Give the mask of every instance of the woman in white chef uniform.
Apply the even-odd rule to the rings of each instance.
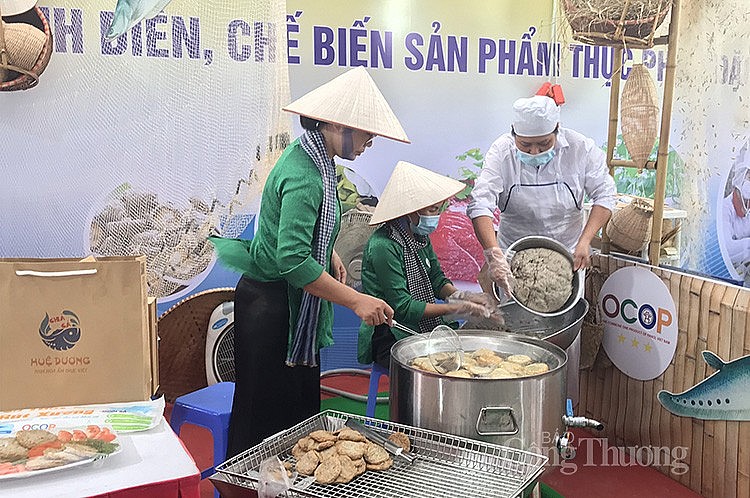
[[[510,271],[504,253],[508,246],[520,238],[531,235],[540,235],[553,238],[569,248],[573,255],[575,270],[590,266],[591,241],[609,219],[616,202],[616,187],[607,167],[604,154],[592,140],[572,130],[560,127],[560,109],[551,98],[544,96],[517,99],[513,106],[513,122],[511,132],[502,135],[493,143],[486,154],[483,167],[472,192],[472,199],[467,209],[467,215],[471,218],[477,237],[484,249],[484,253],[491,279],[508,292]],[[580,334],[568,349],[568,395],[576,404],[578,396],[578,369],[580,357]],[[588,221],[584,222],[584,197],[588,197],[593,205]],[[499,208],[501,215],[499,231],[495,233],[493,224],[495,208]]]
[[[750,141],[743,145],[735,161],[732,183],[732,190],[729,195],[724,198],[722,211],[723,221],[723,243],[725,251],[738,275],[745,280],[746,287],[750,279],[750,274],[746,266],[750,261],[750,153],[749,149]]]

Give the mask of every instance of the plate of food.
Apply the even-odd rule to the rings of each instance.
[[[0,480],[30,477],[83,465],[111,456],[121,451],[121,446],[117,439],[117,435],[107,426],[90,425],[85,427],[55,428],[51,430],[36,429],[20,430],[0,438]]]

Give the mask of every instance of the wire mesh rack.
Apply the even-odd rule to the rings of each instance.
[[[496,498],[517,496],[538,478],[549,459],[542,455],[498,445],[409,426],[335,411],[325,411],[265,440],[258,445],[216,467],[216,471],[231,485],[257,490],[260,463],[267,458],[277,456],[281,461],[296,462],[290,451],[299,439],[316,430],[334,431],[342,428],[347,420],[351,418],[386,436],[397,431],[407,434],[411,442],[411,452],[418,458],[412,465],[396,457],[392,467],[385,471],[368,471],[347,484],[319,485],[311,478],[297,477],[291,489],[283,496],[292,497],[341,498],[367,497],[400,498],[492,497]]]

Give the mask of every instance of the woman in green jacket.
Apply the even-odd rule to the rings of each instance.
[[[365,322],[374,326],[390,322],[394,311],[383,300],[357,292],[344,284],[346,277],[344,266],[332,248],[340,227],[341,209],[336,190],[335,156],[352,161],[371,146],[373,137],[381,136],[408,143],[408,138],[366,69],[358,66],[289,104],[284,110],[298,114],[305,133],[286,148],[269,175],[263,190],[257,232],[251,241],[212,238],[220,261],[244,273],[236,287],[235,304],[235,392],[230,423],[228,457],[234,456],[272,435],[318,413],[320,408],[319,348],[332,345],[333,302],[350,308]]]
[[[401,160],[396,166],[386,186],[370,221],[371,226],[383,223],[370,237],[363,253],[361,276],[363,292],[384,300],[393,308],[396,321],[418,332],[429,332],[439,325],[446,324],[454,327],[458,325],[452,318],[471,316],[501,318],[488,294],[458,290],[444,274],[430,242],[429,235],[437,227],[440,213],[445,202],[466,187],[463,183]],[[378,324],[363,322],[359,330],[358,361],[365,364],[374,362],[389,369],[391,345],[407,335],[386,323]]]

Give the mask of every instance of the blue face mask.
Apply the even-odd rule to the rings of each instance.
[[[516,148],[516,156],[518,160],[527,165],[535,167],[539,167],[545,165],[553,159],[555,155],[554,147],[548,150],[538,154],[530,154],[522,151]]]
[[[431,216],[419,215],[419,221],[417,226],[410,222],[410,226],[413,233],[424,236],[427,236],[433,232],[437,228],[439,221],[440,216],[438,215]]]

